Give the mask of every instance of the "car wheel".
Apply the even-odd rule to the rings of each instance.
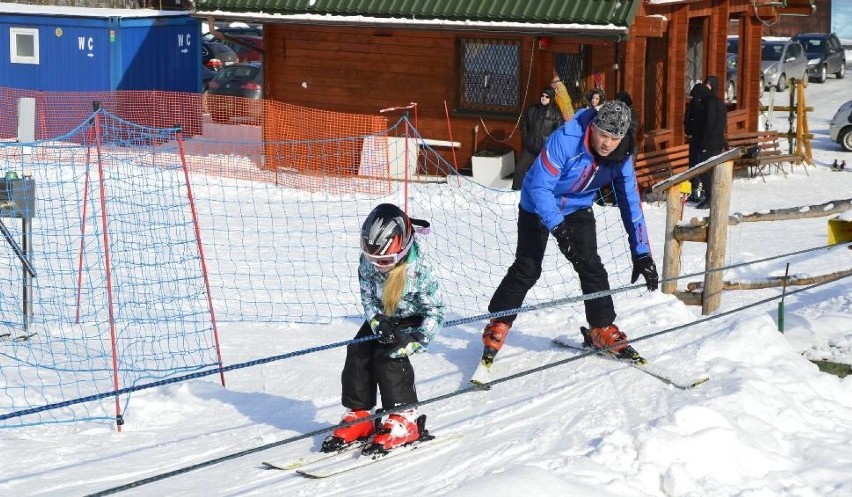
[[[835,73],[836,78],[839,79],[843,79],[845,75],[846,69],[846,62],[842,61],[839,71]]]
[[[782,92],[786,90],[787,88],[787,82],[786,75],[782,74],[779,78],[777,85],[777,91]]]
[[[827,79],[828,70],[827,69],[827,64],[826,66],[825,64],[821,66],[818,78],[817,77],[817,82],[821,84],[824,83]]]
[[[736,87],[734,81],[729,81],[726,87],[725,98],[727,102],[733,102],[736,97]]]
[[[844,150],[848,152],[852,152],[852,127],[847,127],[843,130],[842,130],[838,138],[838,142]]]

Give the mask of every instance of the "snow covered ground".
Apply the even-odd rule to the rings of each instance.
[[[521,314],[497,363],[497,376],[520,375],[487,391],[464,391],[479,358],[482,321],[446,328],[427,353],[414,357],[420,400],[448,396],[421,407],[434,434],[463,432],[460,442],[325,480],[306,480],[292,473],[262,469],[262,460],[291,461],[318,447],[323,434],[256,452],[252,449],[327,427],[341,419],[339,375],[345,352],[341,347],[226,373],[227,389],[211,377],[135,393],[122,433],[107,423],[80,423],[0,429],[0,495],[88,495],[175,470],[176,474],[120,493],[129,496],[326,496],[407,495],[482,496],[801,497],[852,496],[852,381],[822,373],[807,358],[852,362],[852,278],[845,279],[786,297],[786,334],[777,332],[775,300],[731,314],[721,314],[780,294],[780,289],[724,292],[719,317],[635,344],[650,361],[688,376],[710,375],[710,381],[690,391],[678,390],[632,368],[590,356],[523,376],[524,371],[568,358],[573,353],[550,344],[554,336],[575,331],[582,324],[576,305]],[[836,158],[852,165],[852,155],[828,140],[828,124],[835,110],[852,96],[851,80],[830,79],[824,85],[810,84],[807,90],[810,129],[814,134],[815,167],[786,169],[760,178],[735,180],[731,211],[744,213],[815,204],[852,197],[852,166],[838,173],[828,167]],[[226,366],[350,339],[360,323],[353,319],[325,325],[252,323],[224,324],[219,328]],[[826,245],[827,217],[794,221],[742,224],[730,227],[727,265]],[[633,291],[617,294],[618,324],[633,338],[707,318],[667,294]],[[816,275],[852,269],[852,251],[845,245],[726,271],[725,280],[753,280],[782,275],[788,262],[791,274]],[[655,254],[662,259],[665,206],[645,204]],[[683,274],[703,271],[702,244],[685,244]],[[250,453],[187,472],[181,469],[244,451]],[[778,129],[786,132],[786,115],[772,116]],[[450,315],[453,320],[484,313],[485,309],[471,308],[467,315]],[[707,215],[689,206],[683,219]]]

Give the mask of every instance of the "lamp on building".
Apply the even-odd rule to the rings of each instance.
[[[545,50],[549,48],[551,40],[550,37],[542,36],[544,37],[539,37],[535,40],[537,40],[537,45],[539,50]]]

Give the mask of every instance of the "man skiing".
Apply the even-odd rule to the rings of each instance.
[[[632,283],[642,275],[650,291],[658,287],[658,273],[652,258],[628,140],[623,140],[631,125],[631,111],[624,102],[613,100],[603,104],[599,110],[589,108],[579,111],[573,119],[551,134],[540,154],[525,177],[520,196],[516,258],[492,297],[488,309],[492,313],[521,307],[527,293],[540,278],[543,259],[549,235],[553,235],[562,253],[577,272],[583,294],[589,294],[609,290],[608,274],[597,252],[596,229],[592,205],[597,190],[602,186],[612,184],[623,223],[627,233],[633,261]],[[612,347],[610,352],[621,358],[641,360],[639,354],[628,344],[626,336],[614,323],[616,315],[611,297],[607,295],[584,301],[586,318],[590,328],[588,334],[584,333],[584,344],[599,349]],[[483,364],[489,366],[502,346],[516,316],[510,315],[490,320],[483,332]]]

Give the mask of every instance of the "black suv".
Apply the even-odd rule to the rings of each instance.
[[[845,51],[835,33],[805,33],[793,36],[792,40],[799,41],[804,48],[808,59],[808,76],[820,83],[824,83],[829,73],[834,74],[839,80],[845,76],[846,66],[846,60]]]

